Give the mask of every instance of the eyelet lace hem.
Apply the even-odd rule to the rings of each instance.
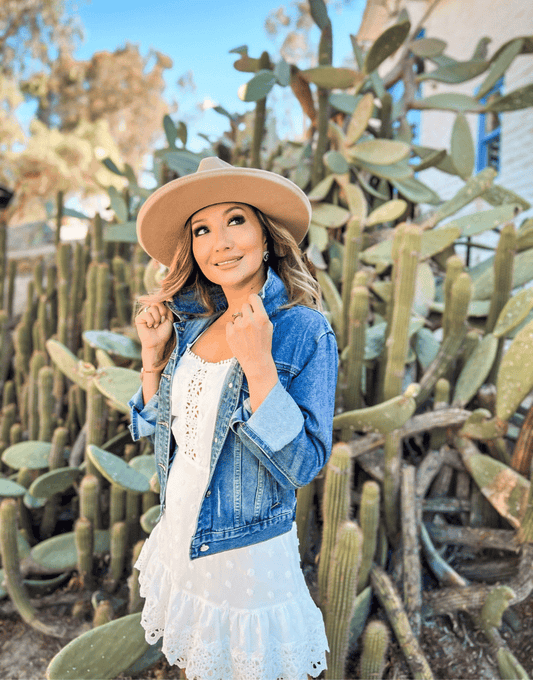
[[[294,598],[285,603],[246,611],[216,605],[173,586],[171,572],[156,558],[142,551],[135,566],[141,572],[139,576],[140,593],[145,600],[141,621],[147,643],[154,644],[163,637],[162,650],[170,664],[186,670],[188,680],[303,680],[307,680],[307,675],[316,678],[327,667],[325,652],[329,650],[321,614],[310,598]]]

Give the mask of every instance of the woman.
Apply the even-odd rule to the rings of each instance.
[[[141,299],[144,308],[135,321],[142,344],[142,386],[130,402],[132,437],[149,436],[154,444],[161,499],[160,520],[144,545],[136,565],[145,602],[141,621],[150,644],[163,637],[162,649],[170,663],[186,669],[188,680],[305,680],[326,668],[325,651],[329,651],[321,613],[310,597],[300,566],[295,520],[295,490],[311,482],[330,456],[338,355],[334,333],[319,308],[320,290],[303,261],[298,246],[307,230],[311,213],[308,197],[292,182],[269,171],[233,167],[216,158],[203,158],[196,173],[172,181],[155,192],[141,208],[137,225],[140,244],[153,258],[170,267],[159,292]]]

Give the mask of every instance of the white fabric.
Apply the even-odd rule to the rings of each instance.
[[[209,475],[210,455],[217,409],[225,376],[235,358],[216,363],[206,362],[192,352],[188,346],[176,370],[172,388],[172,429],[179,448],[168,478],[166,507],[161,519],[145,543],[135,567],[141,572],[139,578],[141,595],[146,598],[141,621],[150,645],[163,636],[162,650],[170,663],[185,669],[188,680],[306,680],[308,674],[316,678],[326,666],[325,650],[329,651],[321,612],[311,598],[300,567],[296,523],[289,532],[257,544],[189,560],[189,544],[196,527],[197,516]]]

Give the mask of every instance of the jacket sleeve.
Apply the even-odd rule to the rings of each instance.
[[[129,427],[133,440],[136,441],[141,437],[145,436],[149,437],[152,441],[155,434],[157,419],[159,400],[159,394],[157,391],[148,402],[144,404],[142,393],[142,384],[127,404],[130,408],[131,422]]]
[[[306,485],[314,478],[326,463],[331,453],[332,437],[332,428],[338,368],[338,352],[334,331],[328,330],[317,341],[314,351],[298,374],[293,379],[287,389],[278,381],[253,414],[246,403],[235,411],[230,421],[230,427],[243,443],[271,473],[283,487],[298,488]]]

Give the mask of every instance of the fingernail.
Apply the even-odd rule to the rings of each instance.
[[[157,324],[154,324],[154,328],[158,328],[159,324],[155,323]]]

